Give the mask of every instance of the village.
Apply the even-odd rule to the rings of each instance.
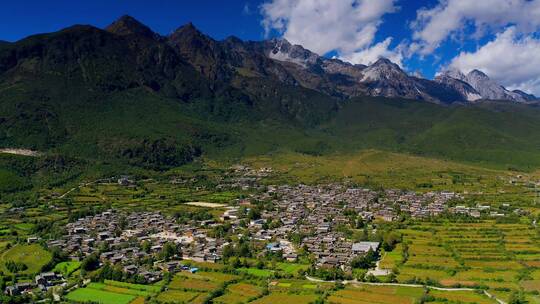
[[[219,218],[204,220],[192,220],[187,223],[180,223],[174,218],[157,211],[127,213],[111,209],[99,214],[82,217],[65,225],[66,234],[58,239],[45,240],[49,249],[59,248],[73,261],[82,261],[91,256],[97,256],[100,265],[120,265],[127,275],[140,277],[146,284],[162,280],[164,272],[193,271],[198,270],[183,264],[183,260],[214,263],[223,259],[224,247],[231,246],[230,237],[209,235],[210,230],[225,224],[231,227],[229,235],[248,237],[249,241],[264,244],[262,253],[278,254],[284,261],[297,262],[300,249],[305,250],[316,259],[313,266],[320,268],[337,268],[347,271],[351,271],[351,262],[355,257],[365,255],[370,251],[378,251],[381,244],[377,241],[370,241],[368,236],[361,240],[355,240],[345,234],[342,227],[353,229],[362,228],[370,235],[375,228],[366,224],[376,219],[389,222],[395,221],[402,213],[414,218],[434,217],[446,211],[460,213],[477,211],[458,207],[447,208],[450,200],[460,201],[463,197],[453,192],[430,192],[422,194],[397,190],[376,191],[369,189],[348,187],[338,183],[318,186],[298,185],[267,186],[244,199],[238,199],[229,206],[222,206],[223,212]],[[232,179],[234,187],[247,188],[252,187],[263,188],[256,182],[272,170],[254,171],[243,167],[236,170],[245,177]],[[45,291],[51,286],[65,284],[60,274],[46,273],[35,279],[52,278],[39,286]],[[8,286],[4,292],[10,294],[20,294],[40,284],[24,283]],[[251,209],[258,208],[255,202],[268,202],[268,207],[258,211],[256,215],[249,217]],[[133,182],[122,176],[117,184],[127,186]],[[163,253],[167,246],[174,248],[172,254],[164,258]],[[28,243],[38,242],[39,237],[29,237]],[[153,258],[151,263],[145,262],[149,256]],[[299,239],[291,239],[295,235],[301,235]]]

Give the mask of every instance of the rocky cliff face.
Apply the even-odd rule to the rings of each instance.
[[[439,83],[447,86],[453,89],[463,96],[465,100],[469,102],[473,102],[479,100],[483,98],[478,91],[477,91],[468,83],[465,75],[458,71],[448,71],[436,76],[435,81]]]

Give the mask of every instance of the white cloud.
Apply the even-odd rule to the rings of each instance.
[[[510,89],[518,89],[540,95],[540,40],[533,37],[520,34],[518,27],[509,27],[503,32],[498,34],[495,39],[489,42],[474,52],[462,52],[452,60],[450,66],[465,72],[468,72],[473,69],[478,69],[484,72],[491,78]]]
[[[388,37],[383,41],[376,44],[369,48],[340,57],[340,59],[358,64],[362,64],[369,65],[373,63],[383,56],[389,59],[393,62],[401,66],[402,64],[403,57],[400,46],[393,50],[392,51],[389,47],[393,37]]]
[[[390,38],[373,46],[374,39],[383,15],[396,11],[395,0],[272,0],[261,5],[261,12],[263,16],[262,23],[267,34],[273,30],[280,32],[284,38],[292,43],[301,45],[308,49],[321,55],[334,51],[342,58],[347,59],[354,63],[361,63],[370,61],[377,56],[386,56],[398,58],[389,48]]]
[[[430,9],[420,9],[417,13],[417,19],[412,23],[413,37],[417,42],[416,49],[419,53],[424,55],[432,53],[446,39],[451,36],[458,37],[468,30],[469,25],[473,24],[476,38],[480,37],[487,32],[496,32],[510,25],[514,26],[516,31],[522,34],[527,34],[536,31],[540,25],[540,0],[441,0],[436,6]]]

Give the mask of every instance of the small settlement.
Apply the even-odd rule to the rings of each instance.
[[[110,210],[91,216],[85,216],[67,224],[66,234],[57,239],[46,240],[47,247],[61,249],[71,260],[80,261],[91,255],[97,255],[100,264],[120,265],[125,273],[138,276],[148,283],[156,282],[162,278],[165,271],[191,270],[180,261],[216,262],[223,258],[223,249],[230,243],[224,238],[208,236],[208,231],[227,222],[233,233],[247,232],[246,237],[253,242],[263,243],[264,252],[280,255],[285,261],[297,261],[299,248],[307,250],[316,260],[313,266],[323,268],[338,267],[345,271],[350,270],[351,261],[356,257],[379,249],[379,242],[355,242],[344,234],[338,227],[351,224],[351,218],[346,214],[353,212],[357,218],[367,222],[377,218],[386,221],[394,221],[403,213],[415,218],[436,216],[446,211],[461,213],[469,210],[458,207],[448,208],[448,201],[462,199],[461,195],[451,192],[430,192],[422,194],[396,190],[377,191],[369,189],[347,187],[341,184],[333,184],[313,186],[301,185],[294,186],[286,185],[261,187],[256,181],[270,173],[271,169],[255,171],[241,166],[236,171],[257,176],[233,179],[234,184],[220,186],[263,189],[244,199],[238,200],[226,208],[218,220],[191,221],[181,224],[172,217],[158,212],[136,212],[128,213]],[[4,291],[9,294],[19,294],[36,287],[44,289],[64,283],[63,277],[54,273],[44,273],[36,276],[35,283],[21,283],[9,286]],[[246,215],[253,206],[251,202],[268,202],[271,207],[263,209],[258,216],[246,222]],[[174,244],[175,254],[162,261],[158,256],[168,244]],[[155,256],[154,264],[140,262],[148,256]],[[292,242],[291,235],[303,235],[299,242]],[[123,177],[118,182],[121,186],[132,182]],[[33,242],[39,238],[29,238]]]

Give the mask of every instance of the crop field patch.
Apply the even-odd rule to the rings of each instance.
[[[443,256],[435,256],[424,255],[420,256],[414,256],[410,257],[406,264],[406,265],[427,264],[436,265],[449,268],[452,267],[457,267],[458,263],[451,257]]]
[[[90,288],[80,288],[71,292],[66,295],[66,299],[71,301],[83,303],[88,302],[96,302],[102,304],[128,304],[137,297],[133,295],[123,294]]]
[[[382,258],[380,263],[380,267],[384,269],[392,269],[397,266],[397,264],[401,263],[403,259],[402,252],[402,246],[403,245],[399,244],[394,248],[394,250],[389,252],[385,252]]]
[[[465,265],[469,267],[476,268],[485,268],[505,270],[516,270],[522,268],[522,266],[518,263],[513,261],[507,260],[481,260],[477,259],[479,260],[465,260]]]
[[[362,304],[366,303],[383,304],[412,304],[423,295],[423,291],[421,288],[409,288],[403,287],[399,288],[393,287],[378,287],[370,286],[368,287],[352,287],[337,291],[328,298],[328,303],[345,304]]]
[[[53,271],[56,272],[60,273],[65,276],[68,276],[80,268],[81,264],[80,262],[72,261],[70,262],[63,262],[59,263],[54,267]]]
[[[477,293],[472,291],[446,291],[430,290],[429,294],[437,299],[441,299],[454,302],[455,303],[465,303],[488,304],[492,304],[497,302],[489,298],[485,295],[481,293]]]
[[[238,271],[246,273],[250,275],[258,277],[265,278],[271,277],[274,273],[274,271],[266,269],[250,268],[239,268]]]
[[[208,280],[190,278],[183,276],[175,276],[169,285],[169,289],[183,289],[199,291],[211,291],[218,288],[219,284],[215,282],[212,282]]]
[[[529,280],[523,281],[519,284],[527,291],[531,291],[540,292],[540,279],[538,280]]]
[[[311,294],[303,295],[291,294],[278,292],[276,293],[272,293],[268,295],[249,303],[258,304],[268,304],[285,303],[304,304],[308,304],[314,302],[317,298],[317,296]]]
[[[159,286],[149,285],[137,284],[122,282],[110,280],[106,280],[105,279],[104,284],[117,287],[125,288],[133,290],[136,290],[145,291],[149,293],[156,293],[160,291],[160,287]]]
[[[189,279],[204,280],[213,282],[218,283],[224,283],[232,281],[238,278],[238,276],[236,275],[219,272],[201,272],[203,271],[192,274],[193,273],[181,273],[176,276],[179,277],[184,277]]]
[[[454,277],[455,279],[468,280],[488,280],[507,281],[511,281],[517,276],[518,272],[516,271],[486,271],[479,269],[472,269],[474,270],[461,271],[457,272]]]
[[[143,297],[151,295],[151,293],[146,291],[141,290],[137,290],[120,287],[108,285],[106,285],[102,290],[121,294],[125,294],[139,296],[143,296]]]
[[[245,283],[239,283],[228,286],[225,294],[217,298],[213,299],[213,303],[232,304],[241,303],[245,303],[252,299],[257,297],[261,295],[262,291],[260,287],[251,284]]]
[[[416,278],[424,280],[428,279],[437,280],[445,279],[450,277],[449,273],[443,270],[427,269],[422,269],[414,267],[405,267],[400,268],[400,272],[398,276],[398,281],[405,282],[410,280]]]
[[[168,290],[161,293],[157,296],[157,300],[161,302],[170,303],[168,302],[177,303],[189,303],[194,300],[202,294],[200,293],[191,291],[169,290]]]
[[[277,266],[278,269],[288,274],[296,275],[297,274],[301,271],[304,271],[308,269],[309,267],[309,265],[300,264],[292,263],[278,263]]]

